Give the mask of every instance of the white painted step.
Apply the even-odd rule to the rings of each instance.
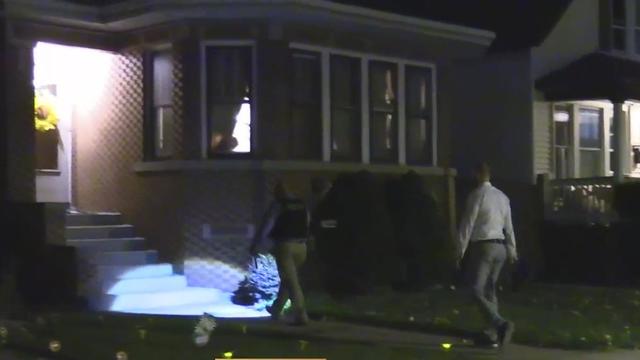
[[[136,279],[140,278],[163,277],[173,275],[173,268],[172,264],[166,263],[161,263],[159,264],[133,265],[99,265],[97,268],[97,276],[101,279]]]
[[[173,291],[187,288],[187,280],[185,276],[181,275],[169,275],[171,276],[132,279],[102,279],[102,292],[111,295],[120,295],[129,294],[150,292]]]
[[[107,225],[116,225],[121,224],[122,221],[120,213],[71,213],[66,215],[66,226],[84,226]]]
[[[104,252],[98,254],[95,258],[95,263],[99,265],[142,265],[151,264],[157,262],[158,255],[156,250],[145,250],[141,251],[126,251]]]
[[[65,230],[66,239],[94,239],[117,238],[126,238],[135,237],[133,225],[123,224],[121,225],[111,225],[89,226],[67,226]]]
[[[163,307],[150,309],[134,309],[121,312],[140,314],[167,315],[192,316],[199,316],[206,312],[217,318],[247,318],[270,317],[269,313],[265,311],[259,311],[250,307],[233,304],[229,304],[225,303],[221,304],[217,303],[203,303],[199,304],[193,304],[178,306]]]
[[[95,299],[90,300],[90,304],[95,310],[114,311],[127,311],[149,309],[164,307],[173,307],[191,304],[202,303],[212,303],[220,300],[223,294],[220,290],[208,288],[189,287],[184,289],[174,291],[152,292],[135,294],[113,295],[104,294]]]
[[[106,239],[71,239],[66,241],[66,245],[76,247],[80,251],[90,252],[99,251],[120,251],[141,250],[145,250],[145,239],[141,237],[134,237],[130,238]]]

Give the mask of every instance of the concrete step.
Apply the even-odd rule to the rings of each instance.
[[[133,237],[131,238],[103,239],[71,239],[66,241],[66,244],[77,248],[79,252],[113,251],[145,250],[145,239],[141,237]]]
[[[219,290],[208,288],[189,287],[180,290],[132,294],[114,295],[104,294],[89,300],[90,305],[94,310],[111,311],[136,311],[164,307],[174,307],[198,303],[212,303],[220,300],[223,295]]]
[[[144,265],[156,263],[158,255],[156,250],[144,250],[140,251],[124,251],[102,252],[95,255],[95,264],[100,265]]]
[[[97,266],[97,277],[101,279],[136,279],[141,278],[164,277],[169,276],[173,274],[173,266],[168,263],[161,263],[159,264],[133,265],[101,265]]]
[[[89,226],[67,226],[65,230],[66,239],[94,239],[117,238],[129,238],[134,237],[134,228],[132,225],[125,224],[121,225],[111,225]]]
[[[122,311],[126,313],[164,315],[199,316],[206,312],[217,318],[251,318],[270,317],[269,313],[265,311],[259,311],[249,307],[223,302],[225,303],[207,303],[191,304],[179,306],[171,306],[148,309],[133,309]]]
[[[66,226],[88,226],[111,225],[117,225],[122,223],[121,214],[119,213],[70,213],[66,215]]]
[[[129,294],[150,292],[173,291],[187,288],[187,280],[185,276],[181,275],[169,275],[171,276],[132,279],[102,279],[102,292],[111,295],[120,295]]]

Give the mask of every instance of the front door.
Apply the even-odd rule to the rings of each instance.
[[[69,86],[65,82],[65,73],[60,67],[69,60],[64,58],[63,46],[45,43],[38,43],[33,50],[34,60],[34,85],[35,117],[34,122],[36,162],[36,202],[48,202],[71,203],[71,167],[72,145],[72,107],[69,101]]]

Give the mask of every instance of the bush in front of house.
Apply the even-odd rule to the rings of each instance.
[[[379,180],[370,173],[362,171],[354,174],[342,174],[338,176],[326,197],[318,206],[316,221],[325,223],[335,221],[335,227],[320,226],[316,232],[318,256],[325,269],[325,286],[328,292],[335,295],[344,295],[367,294],[377,285],[388,284],[390,276],[388,267],[390,250],[393,242],[393,233],[384,200],[384,192]]]
[[[613,207],[621,218],[628,219],[632,218],[636,219],[640,218],[640,206],[637,205],[640,203],[640,182],[626,182],[628,183],[616,184],[614,188],[614,192]]]
[[[409,171],[399,179],[392,179],[387,186],[387,202],[393,225],[395,241],[394,247],[396,262],[396,266],[400,266],[401,270],[395,273],[394,285],[395,289],[419,291],[423,289],[428,285],[444,281],[447,276],[450,258],[446,240],[446,226],[439,213],[437,204],[434,198],[426,192],[422,177],[413,171]]]

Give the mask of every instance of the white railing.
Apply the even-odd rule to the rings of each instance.
[[[568,179],[544,180],[544,211],[545,219],[550,219],[571,222],[608,224],[616,217],[615,212],[612,207],[614,178],[610,177]]]

